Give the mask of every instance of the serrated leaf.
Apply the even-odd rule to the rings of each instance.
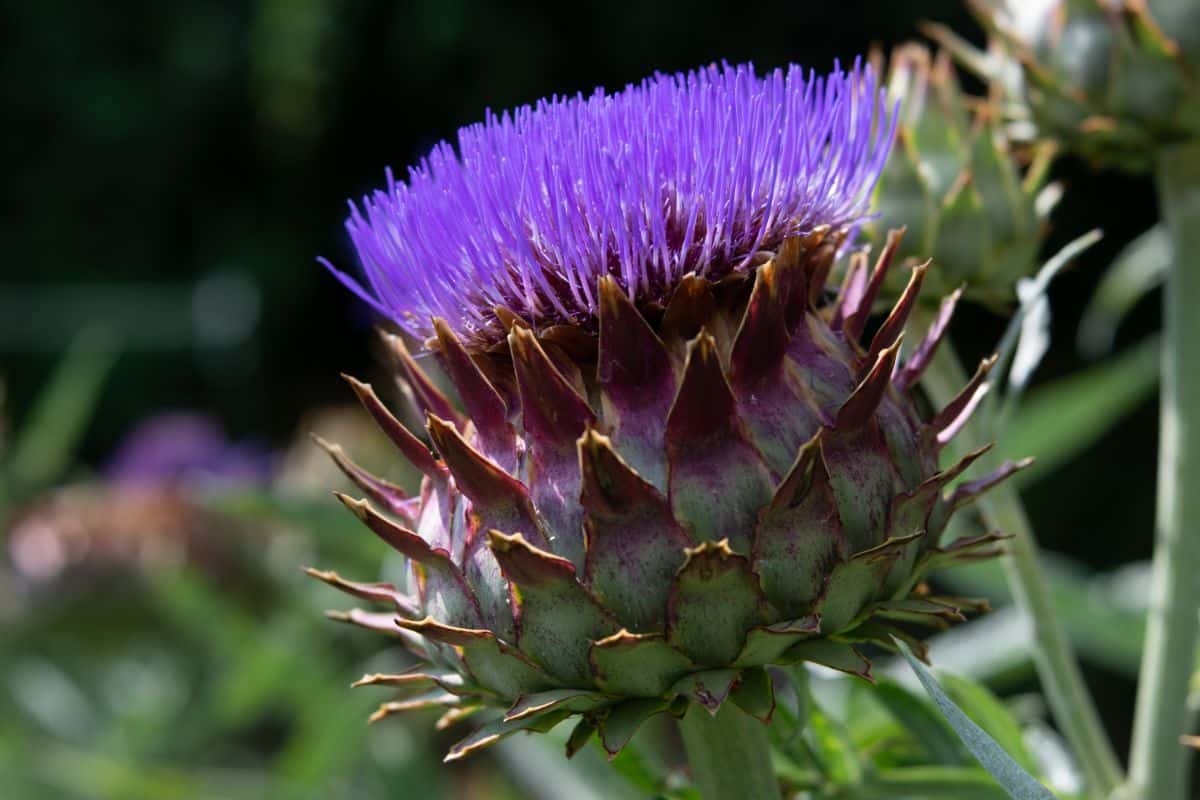
[[[556,689],[522,696],[518,698],[504,715],[504,721],[511,722],[552,711],[564,710],[576,713],[591,711],[612,701],[603,695],[591,691],[574,689]]]
[[[909,648],[897,638],[895,643],[931,698],[968,749],[980,763],[1015,800],[1055,800],[1055,796],[1031,775],[1010,755],[978,724],[969,717],[954,703],[929,670],[915,658]]]

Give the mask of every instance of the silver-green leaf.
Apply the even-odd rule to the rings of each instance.
[[[898,639],[893,639],[916,674],[921,684],[968,749],[980,763],[1015,800],[1055,800],[1055,796],[1023,768],[993,739],[952,701],[929,670],[915,658],[908,647]]]

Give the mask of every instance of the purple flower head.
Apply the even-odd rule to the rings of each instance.
[[[537,326],[561,323],[590,325],[597,314],[597,280],[610,273],[635,302],[662,301],[689,271],[712,279],[747,266],[754,254],[820,226],[849,227],[861,220],[892,140],[894,121],[870,68],[838,69],[823,78],[794,65],[759,77],[751,66],[714,65],[685,74],[656,75],[616,93],[543,100],[459,130],[457,148],[443,141],[400,182],[389,171],[387,187],[353,205],[346,223],[366,278],[365,287],[324,262],[359,297],[415,335],[428,334],[431,317],[442,317],[464,338],[485,344],[500,334],[494,309],[503,306]]]

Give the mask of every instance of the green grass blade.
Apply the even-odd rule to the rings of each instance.
[[[107,330],[94,328],[81,331],[55,368],[49,380],[43,387],[14,439],[8,470],[10,479],[18,490],[28,490],[42,487],[60,478],[68,467],[99,402],[103,388],[118,355],[116,340]]]

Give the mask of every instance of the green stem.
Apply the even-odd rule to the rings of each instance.
[[[771,749],[764,726],[732,703],[725,702],[715,717],[693,704],[679,724],[694,782],[704,800],[779,800],[780,792],[770,758]]]
[[[1055,610],[1052,595],[1038,559],[1038,547],[1034,533],[1018,494],[1010,484],[1002,484],[980,499],[979,509],[988,527],[1011,535],[1006,548],[1005,567],[1015,600],[1029,621],[1035,642],[1034,659],[1040,680],[1055,718],[1079,762],[1092,797],[1108,797],[1123,780],[1120,765],[1105,733],[1069,642]],[[967,383],[968,376],[949,342],[943,342],[924,376],[923,384],[935,405],[944,405]],[[960,432],[956,444],[963,450],[974,449],[992,440],[989,422],[977,416]]]
[[[1139,684],[1130,765],[1131,795],[1142,800],[1177,800],[1187,796],[1187,751],[1178,741],[1187,723],[1187,695],[1194,664],[1198,631],[1197,610],[1200,605],[1200,345],[1200,141],[1162,149],[1158,158],[1157,173],[1160,207],[1172,243],[1173,257],[1164,294],[1164,321],[1156,537],[1148,623]]]

